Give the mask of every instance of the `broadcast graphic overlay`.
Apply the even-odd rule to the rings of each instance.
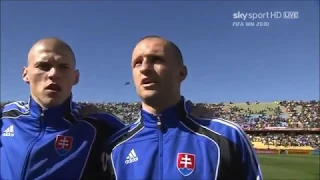
[[[271,27],[273,23],[273,20],[295,20],[299,19],[299,12],[297,11],[284,11],[256,12],[254,13],[250,12],[246,12],[238,11],[232,14],[233,21],[232,22],[232,27]]]

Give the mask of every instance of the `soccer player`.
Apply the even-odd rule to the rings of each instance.
[[[18,101],[5,105],[2,111],[0,125],[1,130],[0,143],[0,179],[25,179],[29,180],[42,179],[99,179],[103,173],[101,158],[102,151],[102,147],[106,139],[124,126],[116,117],[110,114],[93,114],[83,115],[81,114],[84,109],[72,101],[72,87],[78,83],[79,79],[79,73],[76,69],[76,61],[74,53],[68,44],[61,40],[56,38],[46,38],[40,40],[33,45],[28,56],[28,65],[23,68],[22,77],[25,82],[30,85],[30,97],[28,102]]]
[[[143,38],[138,42],[133,51],[131,66],[136,90],[142,101],[142,107],[140,117],[135,123],[123,129],[111,138],[107,146],[104,158],[105,159],[107,179],[192,179],[207,180],[211,179],[222,180],[255,180],[262,179],[259,162],[256,157],[255,152],[245,134],[238,125],[229,121],[222,119],[204,119],[193,116],[190,112],[190,105],[186,99],[181,94],[181,83],[187,78],[187,68],[184,64],[182,55],[179,49],[174,43],[159,36],[148,36]],[[196,93],[197,87],[194,87]]]

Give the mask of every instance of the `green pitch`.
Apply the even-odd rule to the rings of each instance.
[[[320,180],[319,165],[320,156],[310,155],[259,155],[260,162],[262,170],[263,175],[265,180]]]

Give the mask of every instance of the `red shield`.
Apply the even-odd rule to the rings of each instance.
[[[65,155],[72,149],[73,137],[69,136],[57,135],[55,142],[55,147],[56,151],[60,156],[64,156]]]
[[[195,167],[195,156],[194,154],[186,153],[178,153],[177,156],[177,168],[182,175],[187,176],[188,176],[194,171]]]

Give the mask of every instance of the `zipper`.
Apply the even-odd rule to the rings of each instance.
[[[30,157],[31,152],[36,143],[43,137],[45,131],[44,124],[44,111],[42,108],[40,116],[40,132],[36,138],[30,143],[27,149],[26,157],[24,161],[23,170],[22,168],[21,178],[19,179],[25,179],[27,171],[28,165],[29,165]]]
[[[163,179],[163,140],[162,127],[161,116],[157,116],[157,124],[159,131],[158,130],[159,140],[159,179]]]

